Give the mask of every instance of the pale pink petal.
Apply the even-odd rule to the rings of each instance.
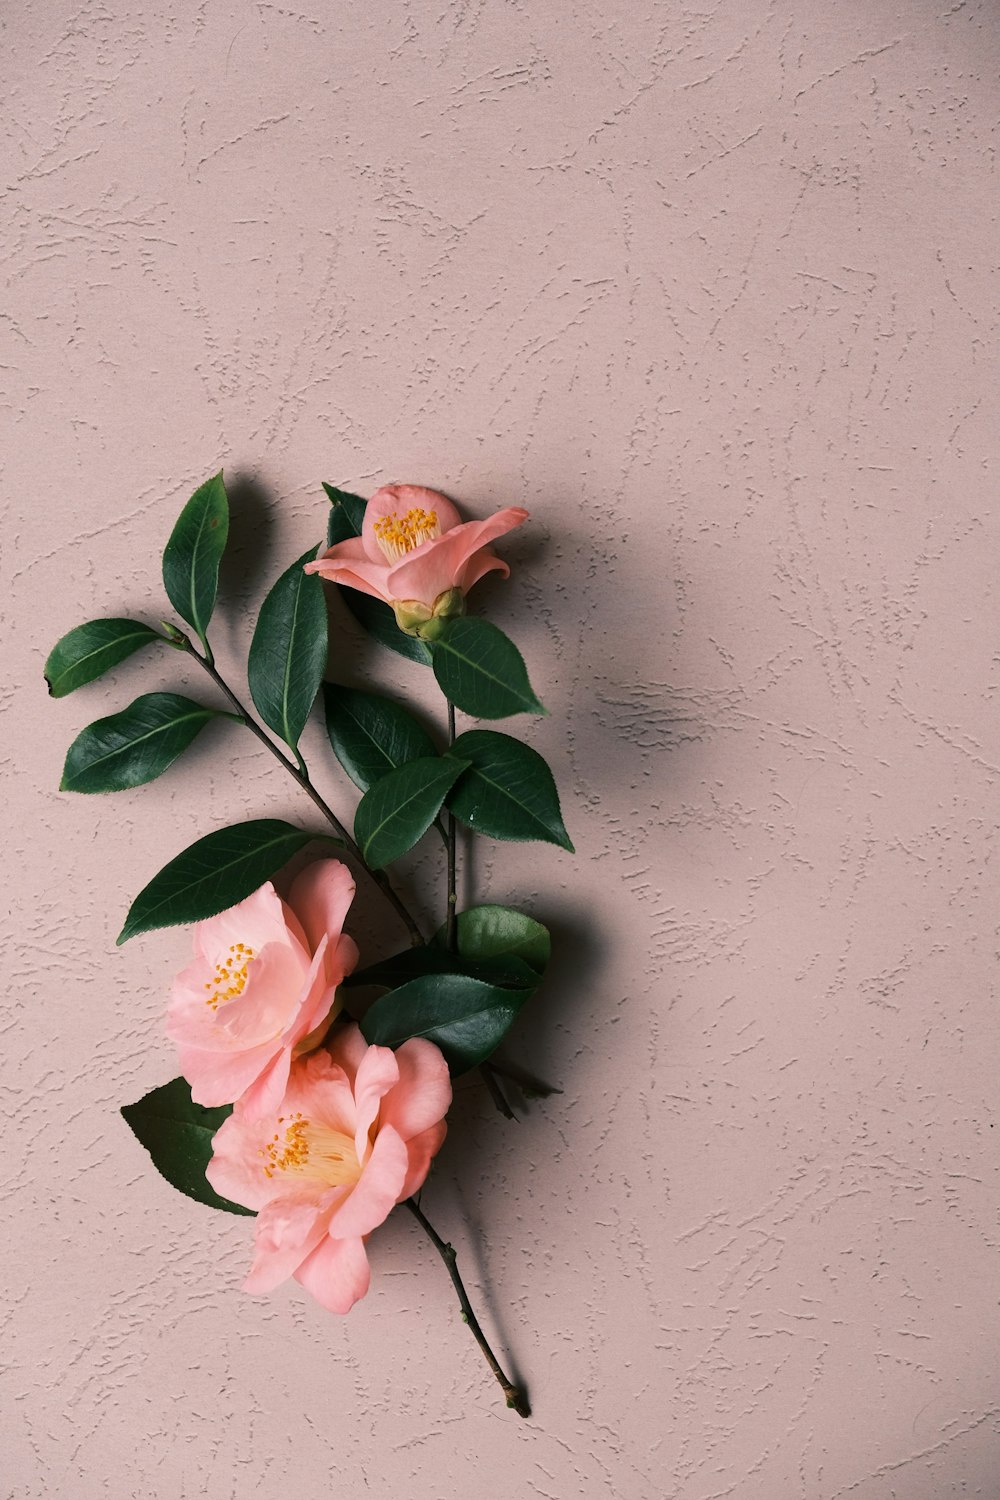
[[[235,906],[197,924],[194,931],[195,952],[204,954],[213,965],[228,952],[229,946],[241,942],[259,953],[268,942],[288,940],[284,905],[271,882],[266,882],[263,886]]]
[[[351,937],[342,933],[336,943],[328,948],[327,967],[328,982],[336,986],[356,967],[360,956],[357,945]]]
[[[333,1062],[343,1068],[353,1085],[358,1070],[368,1050],[368,1046],[361,1034],[359,1026],[354,1022],[338,1028],[327,1041],[327,1050]]]
[[[311,952],[315,953],[324,937],[331,941],[340,935],[356,891],[356,883],[347,866],[337,859],[320,859],[307,866],[293,881],[289,894],[289,902],[301,922],[309,941]]]
[[[291,1063],[291,1048],[284,1045],[273,1060],[241,1096],[240,1101],[244,1117],[250,1121],[256,1121],[277,1114],[286,1091]]]
[[[284,1041],[293,1046],[314,1029],[328,1013],[333,1002],[334,994],[328,979],[327,939],[323,936],[313,957],[296,1012],[284,1034]]]
[[[356,1109],[355,1146],[359,1162],[364,1164],[369,1150],[369,1131],[378,1116],[382,1098],[399,1080],[399,1070],[395,1055],[391,1049],[380,1046],[369,1046],[358,1067],[354,1083],[354,1090]]]
[[[232,1000],[220,1004],[215,1013],[216,1024],[240,1047],[253,1047],[270,1039],[276,1041],[297,1016],[308,975],[308,966],[297,944],[293,947],[287,940],[269,943],[247,964],[247,980],[242,994]]]
[[[370,1269],[362,1239],[336,1240],[325,1238],[295,1272],[295,1278],[320,1304],[333,1313],[346,1314],[355,1303],[367,1293],[370,1282]]]
[[[409,1167],[409,1159],[406,1145],[391,1127],[380,1130],[362,1174],[350,1195],[335,1209],[329,1222],[329,1234],[335,1238],[348,1238],[369,1233],[382,1223],[399,1198]]]
[[[424,543],[391,568],[385,584],[389,597],[396,600],[416,600],[431,606],[440,594],[453,587],[460,587],[463,570],[470,559],[494,540],[522,523],[529,516],[526,510],[510,507],[485,520],[468,522],[455,527],[437,539]]]
[[[379,1116],[380,1128],[391,1124],[405,1141],[416,1136],[443,1119],[452,1101],[452,1087],[447,1064],[439,1048],[425,1039],[415,1038],[404,1043],[395,1053],[399,1074],[398,1083],[387,1092],[382,1100]]]
[[[498,572],[503,579],[509,577],[510,571],[509,565],[487,547],[474,554],[463,566],[456,586],[462,588],[463,594],[467,594],[480,579],[491,572]]]
[[[461,520],[458,510],[448,498],[439,492],[424,487],[404,484],[393,484],[379,489],[367,503],[363,524],[362,539],[366,555],[373,561],[386,561],[374,530],[375,523],[387,517],[403,517],[413,508],[436,514],[441,533],[446,532],[459,525]]]
[[[415,1193],[423,1184],[427,1176],[431,1162],[443,1143],[447,1133],[447,1124],[442,1120],[420,1134],[410,1138],[406,1143],[408,1158],[407,1172],[397,1200],[401,1202]]]
[[[182,1043],[178,1047],[178,1062],[180,1070],[191,1086],[192,1100],[206,1107],[216,1107],[235,1102],[255,1080],[276,1054],[278,1043],[273,1043],[243,1051],[210,1051]]]
[[[329,1215],[327,1211],[320,1211],[316,1203],[282,1197],[267,1204],[259,1211],[255,1227],[255,1256],[243,1289],[256,1294],[269,1292],[291,1276],[324,1238]]]
[[[273,1134],[273,1128],[267,1129],[242,1117],[241,1107],[237,1107],[216,1133],[213,1139],[213,1155],[206,1169],[206,1177],[218,1194],[251,1210],[259,1210],[276,1195],[275,1179],[267,1177],[262,1168],[262,1149]],[[279,1182],[276,1188],[280,1192],[285,1191],[286,1185]]]
[[[388,563],[380,551],[378,561],[369,558],[360,538],[351,538],[332,547],[319,559],[305,565],[304,572],[317,574],[328,581],[355,588],[378,599],[388,602],[384,586],[389,569]]]

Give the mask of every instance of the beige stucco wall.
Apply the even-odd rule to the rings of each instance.
[[[997,866],[996,12],[985,0],[701,5],[472,0],[174,4],[18,0],[6,8],[2,363],[7,927],[4,940],[4,1493],[16,1497],[308,1500],[332,1494],[710,1500],[922,1500],[1000,1494],[1000,1399],[997,1388]],[[160,862],[213,825],[256,814],[309,815],[248,736],[216,727],[162,782],[112,799],[57,794],[63,750],[81,725],[157,685],[203,689],[178,661],[130,665],[84,694],[50,704],[40,666],[57,636],[94,614],[161,613],[158,554],[185,495],[223,463],[235,490],[234,557],[225,570],[221,658],[235,664],[265,583],[321,533],[324,478],[364,491],[395,477],[445,488],[473,513],[524,502],[535,524],[507,548],[516,574],[481,599],[523,644],[552,717],[522,730],[556,767],[577,852],[483,845],[474,862],[477,895],[522,901],[552,925],[559,944],[551,982],[510,1045],[565,1090],[510,1127],[468,1083],[425,1203],[458,1246],[491,1331],[531,1387],[535,1419],[523,1424],[499,1406],[439,1264],[402,1218],[372,1239],[376,1288],[343,1324],[291,1287],[262,1302],[241,1294],[248,1226],[191,1204],[160,1183],[116,1111],[175,1070],[160,1015],[188,939],[177,930],[114,947],[126,904]],[[384,684],[427,693],[427,678],[372,653],[360,663]],[[306,752],[339,809],[353,805],[313,729]],[[440,898],[434,849],[408,882],[429,912]],[[333,672],[357,668],[352,635],[334,644]]]

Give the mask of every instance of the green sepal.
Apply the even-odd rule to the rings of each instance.
[[[137,651],[156,642],[167,644],[156,630],[140,622],[123,618],[109,618],[86,622],[70,631],[60,639],[49,654],[44,667],[44,674],[50,696],[60,698],[96,679]]]
[[[122,1107],[120,1112],[136,1137],[148,1152],[158,1172],[175,1188],[186,1196],[215,1209],[241,1215],[252,1215],[253,1211],[216,1194],[204,1174],[212,1156],[212,1142],[216,1132],[232,1112],[232,1104],[209,1109],[194,1103],[186,1079],[177,1078],[152,1091],[134,1104]]]

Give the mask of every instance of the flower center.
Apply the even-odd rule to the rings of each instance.
[[[353,1138],[324,1125],[314,1123],[297,1111],[294,1115],[278,1117],[279,1129],[258,1153],[262,1160],[262,1170],[269,1180],[278,1172],[318,1179],[331,1186],[356,1183],[361,1173]]]
[[[204,987],[209,992],[205,1003],[214,1011],[242,994],[247,984],[249,966],[255,956],[254,949],[242,943],[230,945],[227,955],[222,962],[216,963],[213,979],[205,982]]]
[[[394,563],[427,540],[434,539],[442,534],[436,511],[427,512],[421,508],[412,508],[403,516],[385,516],[375,521],[373,528],[376,539],[387,560]]]

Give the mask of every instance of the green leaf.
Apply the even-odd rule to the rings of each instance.
[[[136,1103],[122,1108],[121,1113],[136,1137],[149,1153],[157,1170],[174,1187],[187,1196],[213,1208],[245,1216],[253,1212],[216,1194],[204,1174],[212,1155],[213,1136],[233,1110],[231,1105],[207,1109],[192,1102],[189,1085],[184,1078],[177,1078],[150,1092]]]
[[[111,618],[90,621],[75,628],[62,637],[50,653],[45,664],[44,673],[50,696],[59,698],[96,679],[137,651],[163,638],[157,631],[142,623],[122,618]]]
[[[350,612],[366,632],[380,644],[408,659],[429,666],[433,659],[431,651],[425,642],[400,630],[391,607],[373,597],[344,586],[341,590],[344,601]]]
[[[517,909],[495,904],[485,904],[460,912],[457,918],[457,952],[465,958],[485,961],[505,956],[515,956],[531,967],[540,980],[550,958],[551,942],[548,930],[540,923]],[[432,942],[443,947],[445,942],[446,927],[442,925]]]
[[[168,541],[163,556],[163,581],[168,596],[174,607],[197,632],[203,644],[207,645],[206,632],[215,605],[220,561],[227,541],[229,518],[228,501],[221,471],[197,489],[182,511]]]
[[[451,812],[475,832],[505,841],[543,840],[574,852],[562,819],[556,787],[549,766],[536,751],[512,737],[493,731],[473,730],[460,735],[448,752],[470,764],[446,799]]]
[[[396,1047],[412,1037],[425,1037],[440,1047],[453,1074],[464,1072],[487,1059],[509,1029],[531,991],[496,987],[477,979],[453,973],[420,977],[379,998],[369,1009],[360,1027],[368,1043]]]
[[[522,712],[546,713],[531,687],[523,659],[516,646],[494,625],[477,617],[460,617],[453,620],[434,646],[433,663],[435,676],[446,697],[461,710],[473,717],[494,720]]]
[[[315,556],[315,547],[290,566],[277,580],[261,607],[248,658],[248,679],[251,695],[263,721],[295,752],[325,672],[328,649],[328,632],[326,608],[320,577],[304,573],[304,565]]]
[[[437,756],[436,748],[430,736],[419,722],[402,706],[383,696],[328,683],[323,689],[327,731],[334,754],[351,779],[363,792],[388,773],[411,760]]]
[[[464,768],[464,764],[456,759],[433,756],[420,758],[403,765],[384,776],[365,793],[356,811],[354,829],[365,862],[374,868],[381,868],[406,853],[428,829],[439,811],[446,794]]]
[[[521,957],[510,953],[484,958],[466,957],[450,952],[443,943],[419,947],[412,947],[362,970],[356,970],[343,982],[346,988],[372,985],[392,989],[422,975],[450,973],[476,978],[501,988],[526,989],[534,990],[538,986],[539,976],[535,969]]]
[[[191,743],[211,718],[232,716],[202,706],[185,697],[170,693],[154,693],[140,696],[125,710],[92,723],[75,738],[67,754],[59,790],[89,793],[104,793],[133,788],[148,783],[164,772]]]
[[[143,889],[133,903],[117,941],[119,945],[138,933],[178,924],[196,922],[218,914],[248,897],[316,836],[279,820],[265,819],[229,826],[201,838],[169,862]]]
[[[327,530],[327,548],[331,547],[342,541],[361,534],[367,502],[361,497],[323,482],[323,488],[331,504]]]

